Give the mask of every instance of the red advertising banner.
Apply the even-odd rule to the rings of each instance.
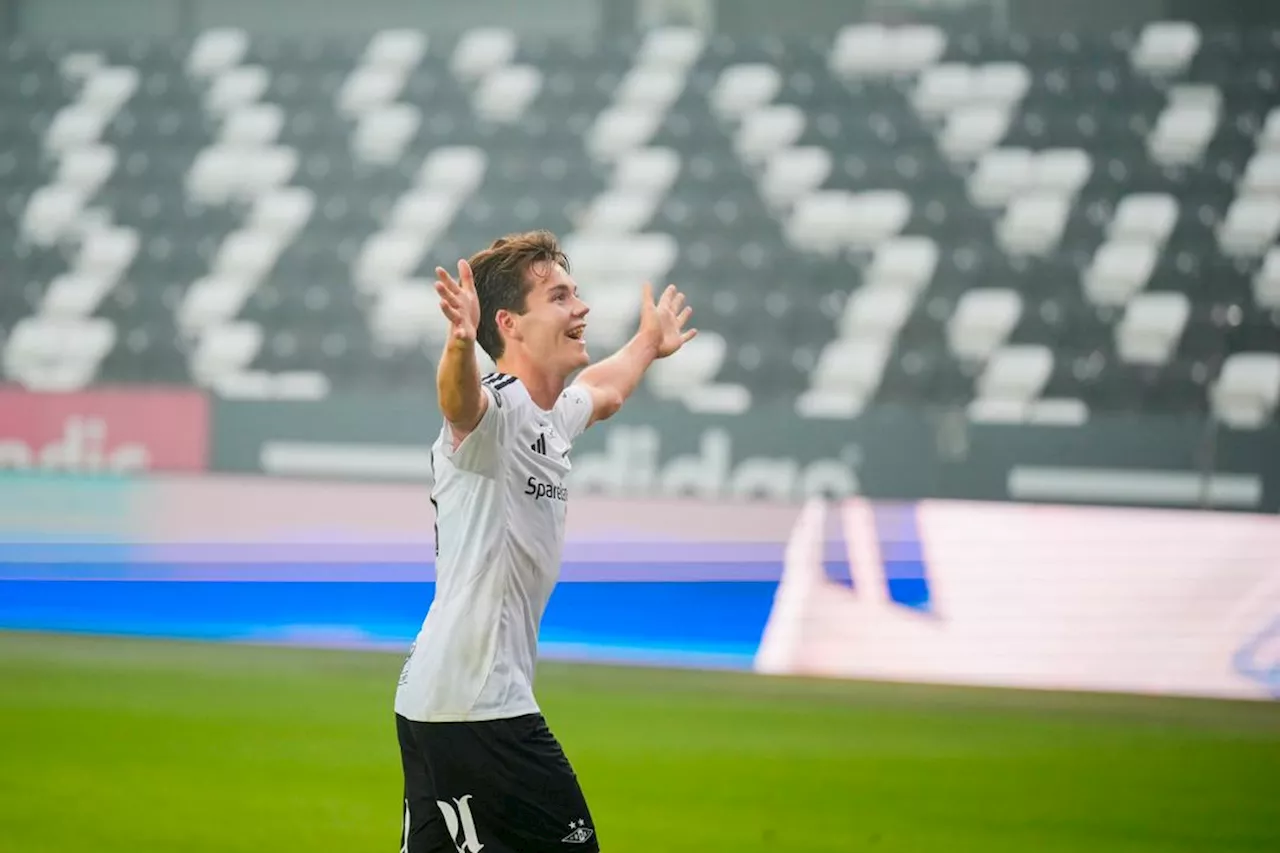
[[[99,389],[70,393],[37,393],[14,387],[0,387],[0,469],[39,469],[82,472],[203,471],[208,465],[209,401],[200,390],[170,388],[139,388]]]

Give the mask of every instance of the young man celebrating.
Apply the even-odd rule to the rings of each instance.
[[[592,423],[612,416],[630,395],[653,360],[670,356],[697,333],[683,328],[692,312],[673,285],[655,303],[649,284],[644,286],[638,333],[614,355],[590,367],[585,340],[588,309],[569,273],[569,262],[550,232],[534,232],[505,237],[458,266],[458,279],[438,267],[436,288],[451,329],[438,370],[437,386],[444,423],[433,447],[437,582],[435,596],[401,674],[394,706],[405,781],[402,853],[528,853],[599,850],[598,838],[576,775],[541,715],[532,691],[539,624],[558,575],[563,542],[571,442]],[[496,363],[497,372],[480,377],[474,348],[477,342]],[[570,375],[583,368],[575,383],[567,385]]]

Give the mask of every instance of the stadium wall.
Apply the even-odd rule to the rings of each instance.
[[[572,500],[562,578],[542,625],[543,654],[552,657],[893,680],[1280,699],[1280,519],[1262,515],[938,501],[815,500],[800,504],[587,496]],[[26,472],[0,477],[0,624],[2,628],[406,650],[432,598],[432,515],[427,488],[414,484],[292,480],[249,476],[168,475],[143,478]]]

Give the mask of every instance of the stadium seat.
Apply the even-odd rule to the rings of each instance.
[[[1256,304],[1263,309],[1272,310],[1280,309],[1280,246],[1273,246],[1267,253],[1263,262],[1253,280],[1253,293]]]
[[[1171,77],[1179,74],[1187,69],[1200,47],[1201,35],[1199,27],[1188,22],[1159,21],[1150,23],[1143,27],[1130,53],[1131,62],[1136,71],[1150,76]]]
[[[1177,200],[1168,193],[1138,193],[1125,196],[1119,200],[1106,234],[1110,241],[1119,243],[1132,242],[1145,242],[1157,247],[1163,247],[1177,223],[1179,209]]]
[[[361,64],[367,67],[385,67],[410,72],[420,64],[427,51],[428,43],[427,34],[419,30],[401,29],[382,30],[371,36],[361,59]]]
[[[1218,231],[1218,247],[1228,257],[1254,258],[1263,256],[1275,242],[1280,232],[1280,196],[1237,196],[1227,209],[1226,216]]]
[[[888,239],[878,244],[866,271],[866,279],[869,284],[882,285],[904,290],[914,295],[926,289],[932,280],[938,264],[938,246],[930,237],[911,235]]]
[[[1116,328],[1117,353],[1123,361],[1135,364],[1162,366],[1170,360],[1189,318],[1191,307],[1189,298],[1183,293],[1146,293],[1134,297],[1127,305],[1122,319]]]
[[[517,41],[514,32],[506,28],[491,27],[473,29],[464,33],[458,41],[450,58],[450,70],[462,83],[474,83],[489,73],[511,62],[516,53]]]
[[[1070,211],[1070,200],[1065,196],[1053,193],[1033,192],[1017,196],[1011,202],[996,227],[998,245],[1009,255],[1046,255],[1058,247],[1064,231]]]
[[[1257,428],[1273,418],[1280,398],[1280,353],[1241,352],[1231,354],[1224,362],[1221,373],[1211,390],[1211,400],[1215,415],[1228,426],[1243,429]]]
[[[964,292],[947,324],[946,333],[948,347],[956,358],[964,361],[983,362],[1004,343],[1020,318],[1023,308],[1021,295],[1015,290],[990,288],[976,288]]]
[[[186,67],[187,73],[198,78],[209,78],[240,64],[248,50],[249,40],[247,33],[240,29],[227,27],[205,30],[196,37],[187,58]]]
[[[478,117],[491,122],[507,124],[519,121],[540,92],[543,82],[541,72],[529,65],[510,65],[493,71],[484,78],[477,88],[474,96],[473,107]]]
[[[253,66],[239,66],[222,71],[212,81],[205,94],[204,108],[213,117],[223,117],[234,109],[257,103],[270,86],[270,73],[262,66]]]
[[[768,156],[760,181],[760,192],[766,203],[773,207],[787,207],[799,197],[818,188],[832,173],[832,159],[828,150],[817,146],[785,147]]]
[[[1147,286],[1156,265],[1158,252],[1152,244],[1142,241],[1112,241],[1100,246],[1090,264],[1083,273],[1083,290],[1090,303],[1100,306],[1119,306],[1125,304]]]
[[[764,106],[772,102],[781,90],[782,78],[777,67],[764,63],[744,63],[726,67],[720,74],[709,95],[710,105],[719,119],[726,121],[736,120],[744,113]]]

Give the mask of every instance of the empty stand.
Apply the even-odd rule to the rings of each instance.
[[[955,407],[980,420],[1072,424],[1109,409],[1209,412],[1242,429],[1275,420],[1280,349],[1280,96],[1275,86],[1276,34],[1228,39],[1181,21],[1162,21],[1129,32],[1030,39],[1016,32],[960,33],[929,25],[850,24],[820,41],[765,36],[737,40],[676,27],[592,45],[518,38],[507,28],[477,28],[448,43],[416,30],[387,30],[362,39],[274,41],[231,28],[209,29],[187,43],[108,43],[49,54],[20,44],[0,53],[0,173],[8,213],[0,326],[4,375],[34,388],[65,389],[101,381],[191,381],[228,396],[313,398],[348,387],[408,387],[428,380],[445,330],[430,286],[432,272],[511,230],[546,227],[562,235],[590,312],[588,342],[597,357],[623,341],[635,326],[641,282],[678,282],[692,298],[702,335],[683,357],[654,371],[646,391],[702,411],[738,413],[765,399],[784,399],[802,417],[848,418],[879,401]]]

